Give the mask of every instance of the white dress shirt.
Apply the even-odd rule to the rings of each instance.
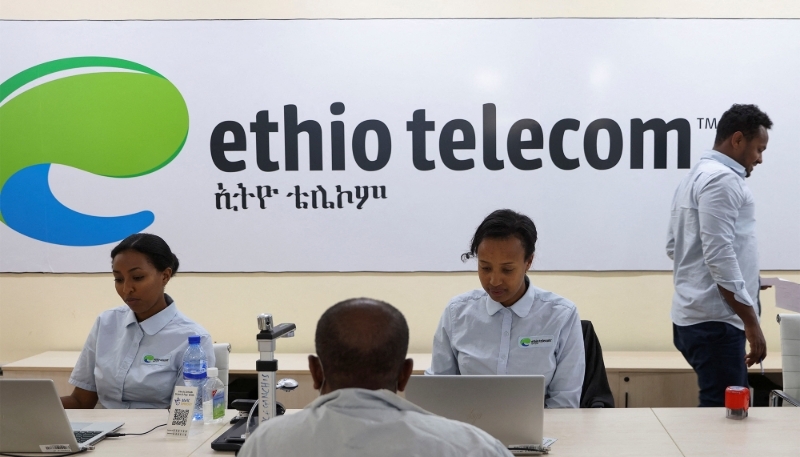
[[[127,305],[105,311],[98,317],[87,339],[69,380],[71,384],[85,390],[97,392],[99,402],[106,408],[168,408],[175,385],[183,385],[182,372],[183,355],[188,346],[188,336],[201,335],[201,346],[205,352],[209,367],[214,366],[215,359],[211,337],[205,329],[178,311],[172,299],[168,297],[168,306],[157,314],[141,322],[137,322],[135,315]]]
[[[738,301],[746,305],[756,307],[759,288],[759,271],[757,243],[755,233],[755,208],[753,195],[745,182],[746,169],[727,155],[712,150],[706,152],[679,185],[673,198],[670,224],[668,229],[667,254],[673,261],[675,291],[673,297],[671,315],[672,321],[680,327],[710,321],[725,322],[744,330],[742,321],[725,301],[718,289],[718,285],[733,293]]]
[[[303,410],[295,414],[280,416],[260,424],[254,433],[247,440],[239,453],[238,457],[275,456],[288,457],[329,456],[353,457],[368,456],[395,457],[502,456],[511,456],[510,452],[497,440],[474,426],[433,415],[387,390],[340,389],[318,398]]]
[[[476,290],[454,297],[446,307],[434,337],[432,363],[426,374],[439,375],[536,374],[545,376],[545,405],[549,408],[579,408],[585,369],[585,353],[579,315],[574,303],[553,293],[529,285],[526,293],[513,305],[507,308],[490,298],[484,290]]]

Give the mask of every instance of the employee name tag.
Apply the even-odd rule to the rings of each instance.
[[[535,336],[523,337],[519,338],[519,347],[525,348],[554,347],[554,336],[550,335],[544,335],[542,336]]]
[[[144,365],[157,366],[169,366],[170,362],[171,355],[161,356],[156,356],[149,354],[143,356],[142,361]]]
[[[195,400],[198,393],[198,388],[193,386],[175,386],[173,394],[169,418],[167,424],[167,436],[188,437],[189,428],[191,427],[193,412],[195,404]]]

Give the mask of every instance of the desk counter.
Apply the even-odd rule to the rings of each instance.
[[[656,408],[652,410],[672,439],[685,457],[691,457],[784,456],[800,456],[800,408],[790,407],[780,407],[776,408],[760,407],[750,409],[748,418],[741,420],[733,420],[725,418],[725,408]]]
[[[550,455],[554,457],[576,457],[585,456],[608,457],[681,457],[681,454],[650,408],[632,408],[628,409],[571,409],[545,410],[544,419],[544,436],[559,439],[553,444]]]
[[[551,457],[574,457],[590,455],[600,457],[716,457],[760,455],[774,457],[796,457],[800,448],[800,434],[796,433],[800,418],[800,408],[751,408],[749,417],[742,421],[726,420],[724,408],[666,408],[545,410],[543,435],[559,439],[552,447]],[[159,428],[147,435],[112,438],[101,441],[92,453],[95,457],[144,455],[173,456],[232,456],[232,453],[215,452],[210,447],[211,442],[226,429],[228,425],[208,425],[194,424],[187,439],[167,437],[164,428]],[[166,421],[168,412],[162,410],[68,410],[67,415],[74,421],[124,421],[125,425],[119,432],[126,433],[143,432]],[[227,411],[226,420],[234,415],[235,411]]]
[[[544,421],[544,435],[559,439],[553,446],[549,455],[555,457],[581,457],[585,456],[606,457],[741,457],[757,455],[773,457],[796,457],[800,448],[800,434],[796,433],[800,417],[800,408],[769,408],[763,407],[750,409],[750,417],[742,421],[726,420],[724,408],[663,408],[552,410],[545,410]],[[210,443],[224,430],[220,430],[202,446],[191,455],[195,457],[229,456],[234,454],[215,452],[210,447]]]
[[[190,429],[188,438],[171,437],[166,435],[166,427],[160,427],[145,435],[139,436],[128,436],[113,438],[107,438],[96,444],[95,449],[88,454],[95,457],[110,456],[118,457],[159,456],[179,457],[188,456],[204,446],[210,446],[210,439],[227,427],[229,420],[236,415],[237,411],[229,410],[226,414],[226,419],[224,423],[207,425],[200,423],[194,423]],[[70,421],[76,422],[121,421],[125,423],[118,433],[143,433],[158,425],[166,423],[168,418],[168,410],[139,409],[135,410],[122,410],[92,409],[90,410],[66,410]]]

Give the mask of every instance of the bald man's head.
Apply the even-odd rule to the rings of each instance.
[[[396,308],[385,302],[366,298],[357,298],[343,301],[329,308],[321,317],[318,323],[315,336],[316,351],[322,366],[326,382],[338,389],[352,387],[375,389],[387,388],[394,390],[397,386],[398,375],[403,369],[409,341],[409,331],[405,318]]]

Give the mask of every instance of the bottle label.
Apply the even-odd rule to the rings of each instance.
[[[198,380],[203,380],[207,378],[207,372],[205,371],[197,372],[193,372],[184,370],[183,375],[185,379]]]
[[[208,421],[213,418],[213,410],[212,401],[204,401],[203,404],[203,413],[204,421]]]
[[[226,408],[225,401],[224,387],[220,387],[215,391],[213,393],[213,419],[215,420],[220,419],[224,417]]]

